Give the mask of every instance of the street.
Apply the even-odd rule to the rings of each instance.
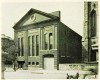
[[[66,79],[66,74],[64,73],[60,73],[56,74],[58,73],[53,73],[46,71],[38,71],[24,70],[19,70],[15,72],[5,72],[5,79]]]
[[[83,79],[83,74],[85,73],[89,74],[91,73],[87,71],[59,71],[55,70],[51,71],[45,70],[17,70],[16,72],[12,71],[8,72],[5,72],[4,77],[5,75],[5,79],[66,79],[67,76],[67,72],[70,76],[71,75],[75,76],[77,72],[79,72],[80,76],[79,74],[79,79]],[[88,76],[93,79],[95,76],[93,75],[92,76]]]
[[[66,74],[43,74],[39,73],[41,74],[31,73],[26,73],[12,72],[8,72],[10,73],[5,73],[5,79],[65,79],[66,78]]]

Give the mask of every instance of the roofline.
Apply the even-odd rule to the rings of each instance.
[[[60,18],[56,16],[49,13],[44,12],[33,8],[30,9],[38,13],[39,13],[48,17],[55,18]]]
[[[83,37],[72,29],[70,28],[66,25],[60,21],[60,23],[64,25],[70,29],[75,33],[81,37],[81,38]]]
[[[46,20],[35,23],[30,24],[21,26],[19,26],[19,28],[22,27],[20,28],[33,25],[37,25],[45,22],[53,21],[57,20],[55,21],[60,21],[57,19],[48,19],[50,20]],[[14,28],[15,30],[17,29],[15,28]],[[17,26],[17,28],[18,28],[18,27]]]

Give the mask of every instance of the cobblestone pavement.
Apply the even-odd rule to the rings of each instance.
[[[74,75],[78,72],[80,74],[79,78],[82,79],[83,79],[83,75],[84,73],[91,74],[89,71],[74,71],[76,70],[72,71],[61,71],[57,70],[59,71],[55,70],[50,70],[52,71],[44,70],[19,70],[15,71],[11,70],[13,71],[5,71],[4,76],[5,79],[66,79],[67,75],[67,73],[70,75]],[[90,78],[94,79],[95,77],[95,75],[90,76],[92,75],[90,75],[87,77],[86,78],[92,79]]]

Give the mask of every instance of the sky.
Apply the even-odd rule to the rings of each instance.
[[[61,22],[62,22],[68,26],[70,28],[82,36],[83,35],[84,17],[84,2],[80,1],[82,2],[74,2],[70,1],[72,2],[68,1],[70,2],[65,1],[59,2],[54,1],[50,2],[47,1],[43,2],[36,2],[32,1],[34,2],[3,2],[1,5],[1,10],[2,16],[1,19],[2,17],[1,21],[2,21],[1,27],[2,25],[1,29],[1,33],[12,38],[14,38],[14,29],[12,28],[16,22],[17,22],[32,8],[45,12],[50,13],[56,11],[61,11]]]

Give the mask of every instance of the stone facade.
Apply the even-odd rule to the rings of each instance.
[[[84,31],[82,45],[83,43],[82,52],[83,62],[85,62],[98,61],[98,57],[97,59],[98,53],[98,15],[99,17],[98,12],[98,2],[84,2]]]
[[[47,13],[34,9],[30,9],[27,14],[26,13],[24,17],[13,27],[14,29],[14,33],[16,46],[18,47],[18,52],[19,50],[17,57],[17,61],[19,65],[18,67],[28,69],[28,67],[48,69],[49,68],[51,68],[46,64],[50,63],[54,68],[55,69],[59,69],[59,63],[62,63],[81,62],[81,36],[79,35],[75,32],[69,28],[61,22],[60,21],[60,13],[59,11],[51,13]]]

